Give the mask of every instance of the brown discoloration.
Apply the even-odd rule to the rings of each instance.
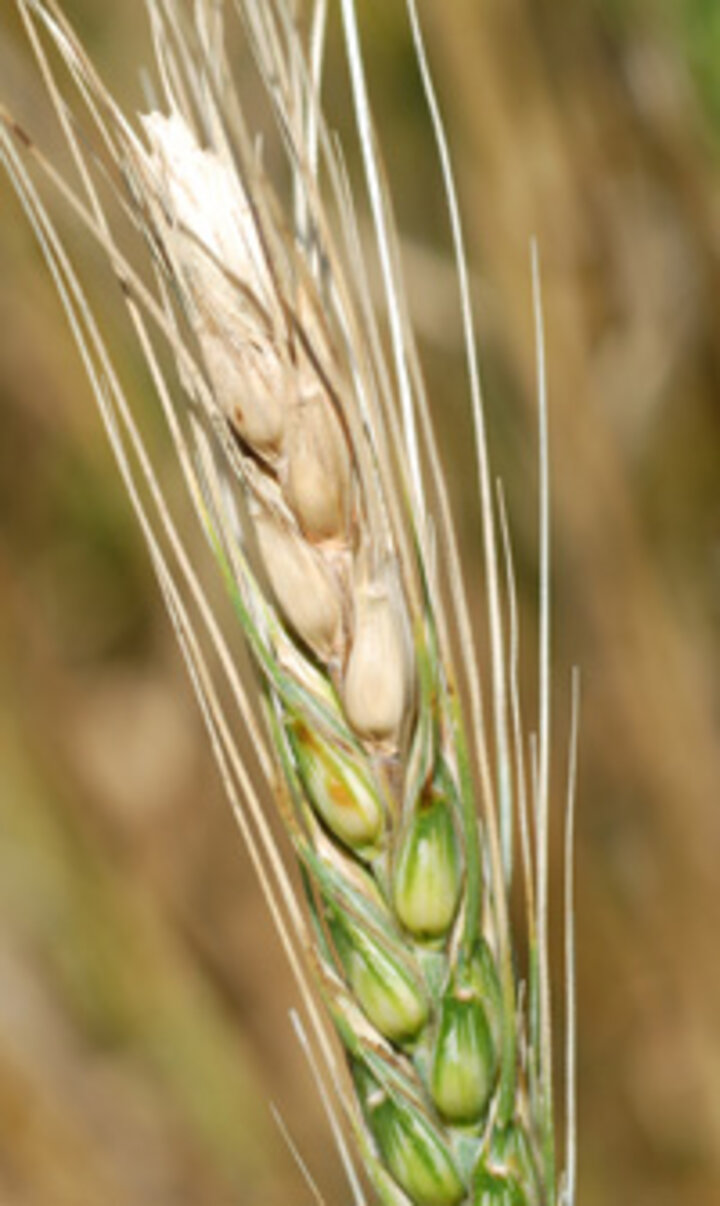
[[[25,130],[18,124],[14,121],[9,122],[12,132],[20,143],[27,149],[33,149],[34,144],[32,140]]]
[[[293,728],[297,741],[311,751],[318,751],[318,744],[312,732],[303,720],[298,720],[293,723]]]
[[[348,809],[353,807],[355,803],[354,797],[341,777],[336,775],[332,776],[328,775],[326,779],[326,790],[329,797],[339,808]],[[323,751],[321,745],[304,722],[300,721],[294,725],[295,734],[298,741],[304,748],[308,754],[315,755],[321,759],[326,768],[327,764],[323,758]]]
[[[355,799],[345,783],[339,776],[330,780],[326,785],[328,795],[338,807],[346,809],[352,809],[355,805]]]

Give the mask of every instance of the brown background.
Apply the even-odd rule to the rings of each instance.
[[[570,666],[583,667],[584,703],[577,855],[580,1018],[580,1202],[704,1206],[720,1199],[720,724],[720,357],[718,335],[720,267],[720,87],[712,75],[720,33],[713,3],[597,4],[587,0],[427,0],[422,9],[457,166],[472,260],[494,458],[508,494],[519,567],[526,702],[534,708],[535,419],[528,243],[537,235],[543,260],[552,425],[557,800],[562,798]],[[309,1200],[269,1114],[275,1102],[331,1203],[347,1200],[319,1106],[287,1017],[294,992],[229,815],[158,594],[47,274],[9,186],[0,182],[0,1200],[14,1206],[292,1204]],[[410,289],[452,481],[467,564],[479,573],[479,540],[457,310],[439,178],[400,3],[361,3],[376,108],[401,222]],[[141,105],[138,65],[151,61],[140,0],[117,5],[67,1],[94,55],[126,104]],[[48,148],[57,139],[9,1],[0,14],[0,93]],[[349,131],[337,30],[333,31],[329,93],[332,120]],[[113,344],[131,382],[141,369],[120,322]],[[77,255],[92,275],[95,254],[76,240]]]

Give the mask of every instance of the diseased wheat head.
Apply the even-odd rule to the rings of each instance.
[[[401,278],[399,248],[369,108],[354,1],[338,0],[387,318],[377,317],[344,158],[320,108],[321,70],[328,4],[317,0],[305,23],[289,0],[184,3],[147,0],[160,100],[136,121],[119,112],[54,0],[16,1],[79,172],[75,192],[6,112],[0,130],[2,158],[37,235],[65,305],[188,665],[230,798],[303,993],[319,1084],[329,1083],[355,1133],[362,1166],[381,1200],[394,1206],[572,1206],[575,1195],[571,928],[568,937],[567,1151],[563,1175],[557,1169],[548,965],[549,657],[547,448],[537,264],[533,258],[541,404],[541,707],[531,772],[527,774],[517,675],[518,641],[511,554],[501,496],[494,495],[489,467],[461,227],[449,158],[413,0],[406,4],[438,147],[458,267],[476,445],[490,641],[489,699],[481,690],[469,603]],[[213,615],[77,276],[46,210],[27,160],[62,196],[108,256],[122,288],[190,494],[224,576],[258,671],[256,686],[242,682]],[[290,202],[273,186],[235,90],[223,38],[225,7],[241,19],[274,114],[292,183]],[[305,899],[301,907],[272,841],[251,775],[237,752],[237,724],[249,730],[261,772],[272,786],[301,868]],[[527,969],[521,972],[508,918],[516,846],[525,893]],[[130,219],[144,243],[149,274],[136,270],[113,231],[116,212]],[[346,1058],[340,1067],[308,983],[308,970],[319,988]],[[46,48],[52,42],[77,91],[77,106],[68,109]],[[367,1200],[337,1125],[355,1202]],[[230,716],[215,684],[224,675],[238,707]]]

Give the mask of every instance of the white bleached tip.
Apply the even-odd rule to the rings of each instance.
[[[264,259],[249,204],[233,167],[215,151],[201,147],[192,129],[178,113],[168,116],[154,112],[140,117],[151,147],[150,166],[158,174],[158,187],[171,222],[186,231],[211,252],[224,267],[239,278],[251,282],[255,288],[266,276]]]

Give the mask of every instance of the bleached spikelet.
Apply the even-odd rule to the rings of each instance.
[[[277,451],[285,429],[292,390],[288,365],[271,325],[272,292],[267,268],[249,205],[236,175],[216,152],[201,148],[183,117],[152,114],[142,119],[152,149],[149,163],[161,208],[168,252],[176,260],[192,305],[192,318],[216,401],[239,435],[260,454]]]
[[[338,649],[342,628],[342,611],[340,594],[331,570],[313,548],[280,520],[265,514],[256,516],[255,526],[259,546],[272,588],[284,615],[298,635],[325,661],[330,661]]]
[[[217,333],[206,329],[201,334],[200,339],[207,370],[217,402],[239,435],[255,450],[262,453],[276,451],[281,443],[286,422],[287,406],[287,384],[282,366],[276,356],[254,346],[238,348],[227,334]]]
[[[186,270],[192,267],[190,247],[195,246],[197,254],[195,266],[202,276],[207,273],[216,288],[218,281],[228,281],[223,269],[240,279],[254,282],[260,301],[268,301],[269,285],[264,258],[249,206],[236,173],[215,151],[202,148],[184,118],[178,112],[169,116],[154,112],[141,118],[151,149],[148,166],[154,174],[159,198],[165,210],[165,218],[170,228],[169,238],[181,246]],[[232,299],[235,291],[228,285],[227,295]],[[215,269],[207,252],[215,259]]]
[[[285,450],[287,461],[285,480],[285,494],[305,535],[314,542],[342,537],[346,534],[350,516],[351,467],[348,446],[338,418],[328,400],[317,391],[314,396],[302,400],[295,409],[288,428]]]
[[[411,703],[411,673],[408,646],[407,622],[399,589],[391,574],[387,573],[381,577],[357,582],[354,598],[354,636],[345,674],[343,693],[346,712],[350,723],[364,738],[379,742],[392,742],[397,738]]]

